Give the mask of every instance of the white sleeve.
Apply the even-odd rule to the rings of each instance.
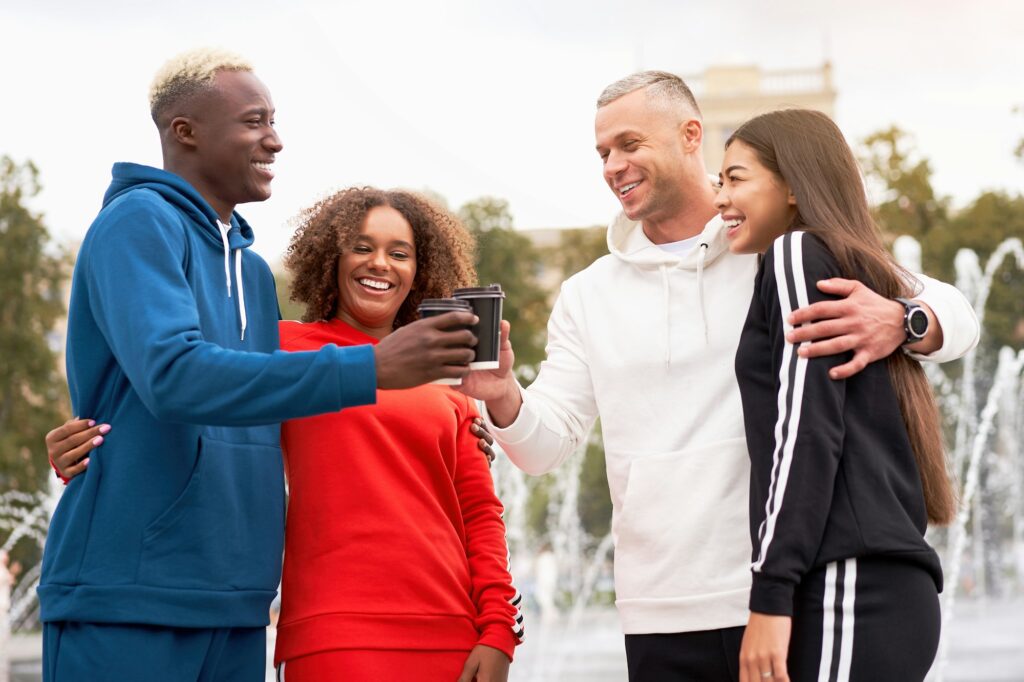
[[[547,355],[534,382],[526,389],[520,388],[523,404],[515,420],[506,429],[495,426],[485,409],[484,413],[488,428],[514,464],[528,474],[539,475],[554,470],[574,452],[586,437],[597,417],[597,408],[583,338],[584,331],[579,323],[578,298],[575,294],[575,278],[569,278],[563,285],[548,323]]]
[[[963,294],[956,287],[924,275],[914,274],[923,287],[919,294],[912,298],[927,304],[933,312],[943,332],[943,344],[938,350],[926,355],[908,352],[911,357],[920,361],[927,361],[942,363],[961,358],[978,344],[980,337],[980,325],[972,307]]]

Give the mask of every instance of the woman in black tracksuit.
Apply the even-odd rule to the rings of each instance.
[[[720,192],[715,202],[726,223],[732,251],[764,253],[736,359],[751,463],[750,510],[753,550],[751,612],[741,651],[741,679],[751,682],[786,680],[923,680],[934,658],[939,638],[942,573],[938,558],[923,536],[928,522],[947,523],[954,513],[953,495],[945,471],[938,414],[927,381],[916,362],[899,352],[846,380],[832,380],[828,372],[849,357],[804,358],[785,337],[792,310],[830,298],[816,290],[817,281],[837,277],[857,279],[887,297],[913,297],[911,281],[886,253],[870,215],[855,159],[837,127],[822,113],[790,109],[759,116],[737,129],[727,144]],[[911,301],[900,299],[908,317],[908,343],[922,336],[928,315]]]

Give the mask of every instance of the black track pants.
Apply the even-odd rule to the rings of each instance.
[[[910,563],[873,557],[834,562],[806,576],[796,594],[792,641],[787,662],[792,682],[918,682],[924,679],[934,659],[938,645],[941,620],[936,586],[929,573]]]
[[[739,682],[739,653],[744,627],[733,627],[724,629],[681,633],[626,635],[625,644],[630,682]]]

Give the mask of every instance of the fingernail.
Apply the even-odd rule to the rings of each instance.
[[[106,434],[111,430],[111,426],[108,424],[104,424],[99,427],[99,432],[102,434]]]
[[[91,427],[95,426],[95,420],[89,420],[88,422],[88,426]]]
[[[91,441],[92,445],[97,446],[101,445],[104,441],[104,438],[101,436],[97,436]]]
[[[81,462],[83,466],[88,466],[90,460],[88,459],[90,458],[85,458]]]

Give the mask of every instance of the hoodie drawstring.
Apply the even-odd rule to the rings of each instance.
[[[230,250],[228,238],[228,230],[230,229],[218,220],[218,226],[222,239],[224,254],[224,268],[226,281],[227,293],[228,297],[231,297],[230,255]]]
[[[235,249],[235,274],[238,290],[238,306],[241,329],[239,338],[243,341],[247,323],[243,288],[242,267],[242,249]],[[232,298],[231,285],[230,258],[230,248],[228,238],[229,226],[222,223],[218,220],[217,222],[220,232],[224,249],[224,264],[227,293],[228,297]]]
[[[707,252],[709,248],[709,243],[703,242],[698,245],[699,250],[697,271],[699,303],[704,330],[705,344],[709,345],[709,332],[705,306],[703,276],[704,266]]]
[[[667,264],[662,264],[660,268],[662,276],[665,306],[665,341],[666,351],[665,364],[667,368],[671,364],[672,354],[671,331],[671,291]]]
[[[247,322],[243,287],[242,266],[242,249],[236,249],[235,254],[235,268],[238,296],[238,305],[241,329],[240,340],[244,340]]]

